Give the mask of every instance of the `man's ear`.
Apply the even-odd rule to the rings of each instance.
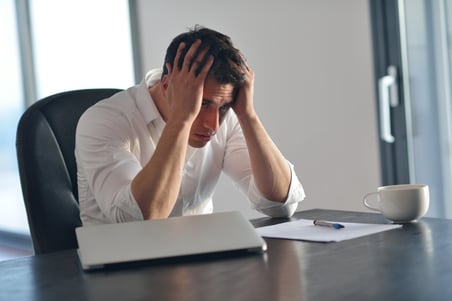
[[[168,86],[168,75],[166,74],[162,77],[161,81],[162,93],[166,94],[166,93]]]

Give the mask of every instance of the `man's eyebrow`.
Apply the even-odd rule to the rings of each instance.
[[[232,99],[232,100],[221,105],[220,107],[226,106],[230,106],[233,105],[234,101],[234,99]],[[203,97],[202,102],[210,104],[215,102],[214,101],[209,99],[204,98]]]

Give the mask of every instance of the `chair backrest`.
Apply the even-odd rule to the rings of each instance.
[[[77,179],[77,169],[74,152],[75,144],[75,131],[79,119],[85,110],[100,100],[107,98],[121,90],[117,89],[89,89],[64,92],[50,96],[36,102],[26,110],[19,121],[16,139],[16,146],[20,180],[35,254],[47,253],[67,249],[77,248],[77,243],[75,235],[75,228],[81,225],[79,214]]]

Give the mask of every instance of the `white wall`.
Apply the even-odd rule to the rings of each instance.
[[[320,208],[366,211],[361,204],[361,196],[366,192],[374,190],[380,183],[372,57],[369,10],[367,0],[283,0],[279,1],[235,0],[217,2],[205,0],[177,1],[156,0],[152,1],[139,0],[141,40],[144,66],[145,70],[161,66],[166,48],[173,37],[198,23],[229,35],[246,56],[256,74],[255,99],[257,110],[268,131],[283,153],[296,166],[296,171],[306,190],[307,197],[297,210]],[[217,191],[215,201],[216,210],[240,210],[250,218],[260,216],[250,209],[244,197],[232,188],[229,179],[223,178]]]

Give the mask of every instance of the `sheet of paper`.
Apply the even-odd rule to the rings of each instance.
[[[300,220],[273,225],[256,228],[257,232],[263,237],[288,239],[309,241],[318,242],[336,242],[360,237],[384,231],[386,231],[402,227],[402,225],[392,224],[377,224],[355,223],[349,223],[339,222],[345,227],[341,229],[336,229],[328,227],[314,225],[313,220],[301,219]]]

